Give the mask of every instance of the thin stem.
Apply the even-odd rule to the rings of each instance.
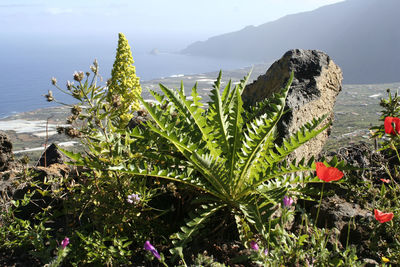
[[[270,248],[270,241],[269,243],[270,239],[270,235],[271,225],[271,220],[270,218],[268,228],[268,232],[267,247],[268,252]]]
[[[59,101],[55,99],[52,101],[58,104],[70,107],[72,106],[69,104],[64,103]]]
[[[393,149],[395,150],[397,157],[400,163],[400,157],[397,149],[395,144],[393,144],[393,140],[391,140],[391,144]]]
[[[71,96],[73,95],[69,92],[63,89],[56,84],[57,85],[54,85],[57,89],[66,94]]]
[[[349,239],[350,233],[351,220],[355,217],[351,217],[348,224],[348,228],[346,242],[346,251],[348,248]]]
[[[324,187],[325,183],[323,183],[321,194],[318,208],[316,217],[315,224],[317,224],[320,210],[321,205],[322,201],[323,194],[324,190]]]

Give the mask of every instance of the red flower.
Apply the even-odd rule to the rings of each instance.
[[[390,179],[382,179],[384,178],[380,179],[381,181],[385,183],[389,183],[390,181]]]
[[[384,121],[384,123],[385,133],[394,135],[399,134],[400,134],[400,118],[396,117],[386,117]],[[395,124],[395,129],[393,128],[393,124]]]
[[[374,209],[374,211],[375,219],[381,223],[387,222],[393,219],[394,215],[394,214],[390,212],[391,213],[384,213],[381,211],[377,209]]]
[[[345,174],[338,169],[334,167],[326,167],[324,163],[322,162],[316,162],[316,171],[318,178],[326,182],[335,181],[340,180],[343,176]]]

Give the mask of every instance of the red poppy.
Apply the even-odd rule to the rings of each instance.
[[[393,219],[394,215],[394,214],[390,212],[391,213],[385,213],[377,209],[374,209],[374,211],[375,219],[381,223],[384,223],[389,221]]]
[[[322,162],[316,162],[316,171],[318,178],[326,182],[335,181],[340,180],[343,176],[345,174],[338,169],[334,167],[326,167],[324,163]]]
[[[382,179],[384,178],[380,179],[381,181],[385,183],[389,183],[390,181],[390,179]]]
[[[399,134],[400,134],[400,118],[396,117],[386,117],[384,121],[384,123],[385,133],[394,135]],[[395,124],[395,129],[393,128],[393,124]]]

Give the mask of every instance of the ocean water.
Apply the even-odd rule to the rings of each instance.
[[[110,75],[117,45],[117,40],[102,40],[63,38],[47,39],[43,36],[39,38],[30,37],[20,38],[7,38],[0,43],[0,118],[16,113],[23,112],[53,106],[55,103],[48,103],[43,96],[48,90],[52,90],[58,100],[68,102],[72,101],[70,97],[64,95],[51,85],[51,78],[56,77],[59,85],[64,88],[67,80],[73,81],[72,75],[74,71],[89,71],[89,67],[96,57],[100,66],[100,74],[106,81]],[[182,55],[175,52],[183,48],[180,44],[173,45],[169,43],[168,48],[163,50],[163,47],[157,47],[161,52],[154,56],[150,52],[154,47],[155,43],[144,40],[137,40],[132,48],[132,52],[135,63],[137,74],[142,81],[179,74],[192,74],[227,69],[234,69],[250,65],[250,62],[224,59],[226,60]]]

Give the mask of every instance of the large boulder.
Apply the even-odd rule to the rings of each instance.
[[[12,144],[10,140],[6,134],[2,132],[0,132],[0,172],[8,170],[10,166],[10,163],[13,161]]]
[[[246,86],[242,95],[245,106],[250,106],[266,98],[270,97],[273,93],[277,92],[286,85],[292,71],[294,72],[294,79],[288,94],[286,103],[286,107],[289,111],[283,116],[278,126],[278,131],[279,139],[285,138],[298,130],[301,126],[315,118],[317,118],[326,113],[329,118],[333,119],[333,109],[338,93],[341,91],[342,73],[341,69],[331,60],[329,56],[320,51],[296,49],[285,53],[282,58],[271,65],[266,74],[259,76],[256,81]],[[328,128],[318,136],[292,153],[291,158],[295,158],[299,160],[303,157],[307,159],[320,153],[330,133],[330,129]]]

